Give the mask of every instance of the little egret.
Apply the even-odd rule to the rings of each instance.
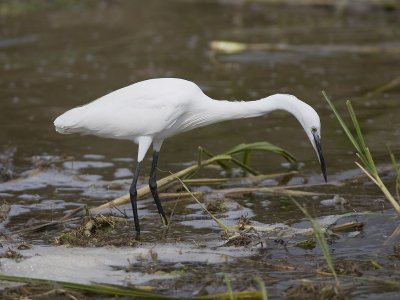
[[[292,95],[282,94],[276,94],[256,101],[218,101],[209,97],[194,83],[186,80],[174,78],[161,78],[142,81],[112,92],[94,101],[82,106],[71,109],[60,116],[53,122],[58,133],[69,134],[75,133],[86,134],[91,134],[102,137],[129,140],[138,144],[137,160],[132,182],[129,192],[133,212],[136,234],[140,235],[140,230],[137,206],[137,182],[143,159],[151,144],[153,145],[153,157],[149,180],[149,186],[161,218],[164,224],[168,223],[157,192],[156,170],[160,149],[165,139],[186,131],[211,124],[227,120],[247,118],[261,116],[276,110],[284,110],[293,115],[301,124],[318,156],[324,179],[327,180],[326,169],[320,141],[320,118],[313,108]]]

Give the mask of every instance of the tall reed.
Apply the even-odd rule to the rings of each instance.
[[[325,92],[323,91],[323,95],[327,102],[331,108],[348,138],[356,150],[356,154],[360,162],[355,162],[356,165],[377,185],[390,203],[400,216],[400,207],[399,203],[389,191],[383,182],[379,175],[378,170],[376,166],[368,146],[367,145],[363,136],[360,125],[350,101],[348,99],[346,102],[347,109],[349,113],[356,135],[353,135],[350,130]],[[397,167],[397,165],[393,155],[392,160]]]

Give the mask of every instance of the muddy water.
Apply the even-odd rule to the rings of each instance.
[[[353,261],[367,275],[395,279],[398,274],[392,254],[393,240],[382,246],[397,224],[392,210],[379,193],[355,168],[352,150],[322,97],[321,89],[330,94],[341,112],[345,112],[344,99],[351,99],[362,124],[365,136],[380,166],[388,165],[386,143],[399,156],[399,86],[381,93],[365,95],[399,77],[399,53],[361,53],[318,50],[318,45],[342,45],[400,47],[399,12],[355,7],[350,8],[273,6],[250,2],[140,1],[110,3],[89,1],[77,6],[53,6],[36,8],[3,4],[0,17],[0,133],[2,182],[0,186],[0,200],[11,205],[9,216],[1,230],[13,239],[1,243],[12,246],[23,240],[36,246],[24,256],[47,252],[40,247],[50,245],[63,228],[20,235],[14,233],[33,224],[37,220],[59,219],[65,212],[84,204],[95,206],[127,192],[137,146],[125,141],[106,140],[88,136],[60,136],[53,130],[52,122],[55,117],[71,107],[83,104],[116,89],[144,79],[156,77],[179,77],[195,81],[210,96],[217,99],[256,99],[277,92],[294,94],[314,106],[321,116],[324,148],[330,181],[338,185],[310,187],[305,190],[327,194],[323,196],[299,198],[316,217],[370,211],[368,215],[352,215],[341,219],[364,222],[364,229],[357,233],[340,233],[331,245],[336,259]],[[185,267],[180,277],[148,279],[164,293],[186,296],[224,291],[223,272],[231,276],[235,290],[257,287],[251,280],[256,274],[263,278],[271,295],[279,299],[302,278],[317,280],[315,269],[324,263],[319,249],[305,250],[289,246],[299,237],[258,234],[263,244],[253,243],[246,250],[228,247],[230,260],[216,260],[209,264],[204,260],[160,258],[157,266],[167,273]],[[202,146],[216,154],[239,143],[266,140],[288,149],[300,162],[300,173],[288,180],[264,180],[260,185],[323,183],[315,155],[299,125],[290,115],[278,112],[262,118],[223,123],[180,135],[166,142],[160,158],[160,170],[177,171],[197,159],[197,146]],[[165,204],[168,213],[174,210],[172,225],[166,237],[160,227],[160,221],[150,198],[140,202],[143,250],[156,243],[170,249],[174,243],[185,250],[202,252],[202,245],[220,255],[218,246],[222,246],[221,231],[193,201]],[[310,227],[288,197],[254,193],[229,197],[225,212],[218,215],[227,225],[235,224],[241,215],[246,215],[256,224],[284,223],[299,228]],[[209,46],[213,40],[228,40],[252,43],[281,43],[310,46],[310,51],[247,51],[230,55],[214,53]],[[391,298],[394,292],[381,283],[343,279],[343,288],[350,297]],[[252,164],[265,174],[288,171],[284,160],[273,155],[255,154]],[[125,272],[116,276],[109,267],[100,277],[84,276],[79,280],[125,284],[139,284],[133,279],[127,280]],[[35,276],[12,262],[3,260],[3,272],[16,275]],[[347,201],[346,205],[324,205],[336,195],[341,194]],[[376,259],[383,267],[380,271],[359,263]],[[204,170],[201,176],[222,176],[219,170]],[[394,181],[394,174],[390,171],[383,173],[389,185]],[[129,223],[121,233],[128,238],[133,224]],[[151,272],[141,262],[137,272]],[[54,274],[45,270],[41,275],[53,278]],[[125,211],[130,216],[129,206],[124,206]],[[211,193],[211,201],[219,196]],[[202,190],[216,187],[196,187]],[[61,278],[72,280],[68,274]],[[282,269],[273,265],[289,266]],[[139,179],[145,185],[146,177]],[[143,175],[150,169],[146,165]],[[109,255],[104,249],[103,258]],[[127,255],[123,247],[121,255]]]

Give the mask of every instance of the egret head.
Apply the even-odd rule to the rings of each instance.
[[[314,148],[316,152],[320,163],[321,169],[325,182],[327,182],[327,177],[326,166],[323,154],[321,143],[321,139],[320,128],[315,127],[311,127],[311,130],[312,140],[310,136],[309,137]]]
[[[321,143],[321,130],[320,119],[316,111],[312,107],[305,103],[301,101],[301,106],[297,108],[299,108],[299,114],[297,117],[308,137],[318,157],[322,172],[325,182],[327,182],[327,177],[326,166],[323,154]]]

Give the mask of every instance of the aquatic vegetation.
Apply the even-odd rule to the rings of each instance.
[[[339,282],[337,276],[332,258],[330,252],[327,242],[325,238],[323,230],[322,230],[320,225],[315,221],[304,207],[298,203],[295,199],[291,198],[292,200],[312,224],[313,232],[318,242],[326,262],[332,275],[333,275],[336,281],[336,284],[339,285]]]
[[[261,299],[264,300],[268,300],[267,288],[266,287],[264,282],[261,278],[257,276],[257,277],[254,278],[254,280],[258,285],[261,292]]]
[[[343,130],[354,147],[356,151],[356,155],[361,162],[355,162],[356,165],[377,185],[398,214],[400,214],[400,205],[394,197],[389,191],[379,175],[379,173],[372,156],[369,148],[366,143],[362,133],[361,128],[353,108],[350,101],[346,101],[346,105],[355,131],[356,131],[356,135],[352,134],[349,128],[346,124],[325,92],[322,92],[325,99],[328,103],[334,113],[340,124]],[[397,165],[393,155],[391,155],[392,161],[395,166],[395,169],[398,175],[399,174]],[[396,179],[396,183],[399,181]]]
[[[221,154],[214,155],[202,148],[199,149],[199,158],[198,162],[182,170],[158,180],[157,181],[157,185],[159,189],[179,179],[185,179],[191,176],[201,168],[211,164],[216,163],[225,168],[229,167],[228,163],[231,163],[241,168],[246,172],[253,174],[258,174],[258,172],[254,170],[249,166],[251,154],[254,151],[268,151],[279,155],[285,158],[288,162],[293,163],[296,161],[293,155],[281,148],[266,142],[256,142],[258,143],[244,144],[240,144]],[[109,208],[124,204],[129,203],[130,199],[129,193],[92,209],[94,212],[102,209]],[[138,199],[142,198],[150,194],[150,188],[146,186],[137,190],[137,195]],[[243,154],[243,159],[241,162],[233,156],[239,154]],[[210,157],[207,159],[202,160],[202,153]]]
[[[142,288],[130,287],[128,288],[117,286],[98,284],[82,284],[63,281],[49,280],[34,278],[11,276],[0,274],[0,280],[21,283],[26,283],[48,287],[49,292],[53,290],[55,286],[67,289],[99,295],[125,296],[132,297],[136,299],[183,299],[180,297],[169,296],[149,291],[145,288],[141,289]],[[227,293],[212,294],[205,296],[192,297],[192,299],[202,300],[211,299],[260,299],[264,300],[263,291],[250,291],[234,292],[229,284]]]

